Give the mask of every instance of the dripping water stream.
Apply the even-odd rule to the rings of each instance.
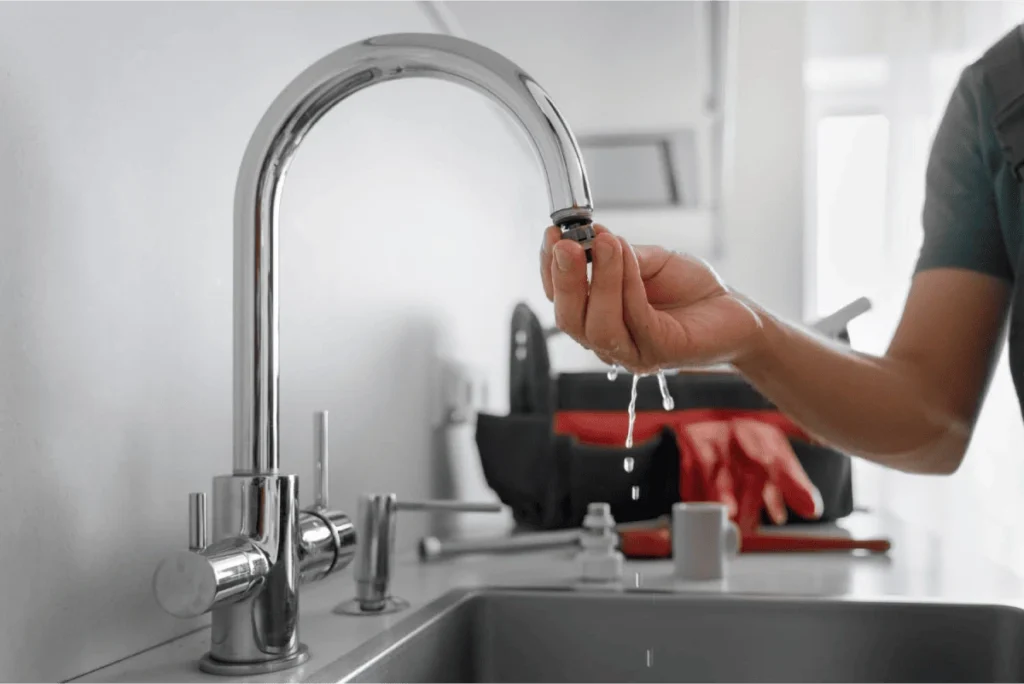
[[[634,374],[632,379],[630,399],[628,407],[628,425],[625,443],[626,448],[632,448],[634,441],[634,431],[636,415],[636,404],[638,393],[638,383],[640,378],[645,376],[641,374]],[[673,411],[675,406],[674,400],[669,391],[665,374],[663,370],[658,370],[656,375],[662,400],[662,406],[665,411]],[[608,381],[615,381],[621,369],[616,365],[612,365],[607,373]],[[631,471],[631,467],[627,466],[627,472]]]

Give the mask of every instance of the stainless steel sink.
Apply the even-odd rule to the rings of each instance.
[[[315,675],[317,681],[402,682],[686,682],[808,681],[913,682],[1024,681],[1024,610],[1001,606],[847,601],[816,599],[783,599],[697,595],[489,589],[451,592]]]

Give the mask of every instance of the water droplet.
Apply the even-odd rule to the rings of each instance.
[[[640,494],[640,490],[639,486],[634,485],[631,490],[631,498],[635,501],[639,499]]]
[[[646,654],[646,662],[648,668],[652,667],[653,663],[653,649],[647,649]]]
[[[522,330],[518,330],[515,334],[515,342],[520,345],[526,344],[527,340],[527,335],[526,331]]]
[[[625,472],[629,473],[633,472],[635,466],[635,462],[633,457],[625,457],[623,463],[623,467]]]
[[[667,379],[663,370],[658,370],[657,375],[658,383],[662,398],[663,407],[665,411],[670,411],[674,410],[675,406],[673,397],[670,395],[667,384]]]
[[[610,381],[614,381],[617,379],[619,371],[619,366],[613,364],[607,373],[607,379]]]
[[[637,572],[636,574],[635,572],[635,586],[636,588],[640,588],[641,584],[641,573]]]

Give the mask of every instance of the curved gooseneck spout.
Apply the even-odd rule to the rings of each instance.
[[[593,234],[591,225],[592,203],[582,156],[570,129],[546,93],[529,75],[501,55],[464,39],[434,34],[392,34],[368,39],[333,52],[304,71],[276,98],[258,125],[246,149],[237,182],[234,227],[234,474],[239,475],[275,475],[279,467],[279,348],[278,211],[283,182],[289,162],[308,131],[334,106],[357,91],[378,83],[412,77],[433,77],[468,85],[502,104],[525,129],[538,154],[547,178],[552,221],[563,228],[563,235],[589,247]]]

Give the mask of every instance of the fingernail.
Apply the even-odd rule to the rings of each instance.
[[[571,267],[571,256],[567,254],[564,247],[560,244],[555,246],[553,250],[554,254],[554,259],[560,271],[565,272],[569,271]]]
[[[819,490],[815,487],[813,487],[812,492],[814,501],[815,509],[815,518],[819,518],[823,515],[824,511],[824,506],[822,497]]]

